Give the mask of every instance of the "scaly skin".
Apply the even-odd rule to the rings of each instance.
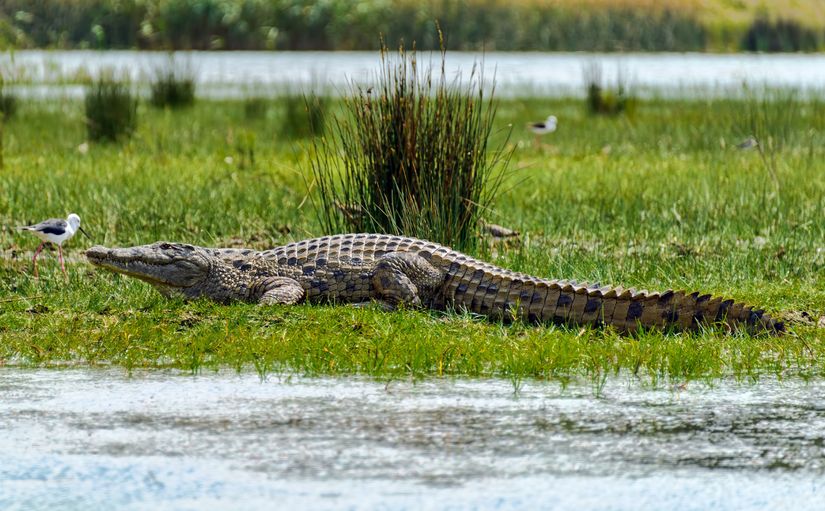
[[[242,249],[212,249],[183,244],[162,242],[129,248],[113,249],[96,246],[86,252],[89,261],[95,265],[149,282],[166,296],[178,295],[190,299],[204,297],[220,302],[241,301],[265,304],[293,304],[305,300],[311,302],[361,303],[375,300],[394,306],[402,304],[439,310],[453,308],[503,320],[518,318],[531,322],[576,325],[610,325],[623,332],[632,332],[640,327],[680,330],[690,330],[717,323],[748,332],[783,332],[784,324],[752,307],[708,295],[669,291],[661,293],[579,284],[573,281],[543,279],[497,267],[437,244],[412,238],[374,234],[348,234],[305,240],[261,252]]]

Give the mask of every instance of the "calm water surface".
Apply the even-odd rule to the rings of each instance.
[[[741,93],[743,82],[755,86],[821,90],[825,82],[825,54],[667,54],[497,53],[449,52],[446,69],[450,75],[460,72],[467,77],[476,63],[483,62],[486,79],[496,78],[498,95],[517,95],[525,92],[538,95],[583,94],[584,70],[593,63],[600,63],[606,84],[614,83],[620,74],[636,91],[676,95]],[[329,86],[334,92],[341,90],[352,81],[368,83],[379,69],[378,52],[186,52],[176,54],[176,62],[194,72],[200,85],[199,94],[220,97],[275,93],[290,85],[302,88]],[[147,81],[156,69],[168,61],[167,54],[156,52],[118,51],[38,51],[17,51],[0,56],[0,66],[18,78],[45,85],[27,89],[30,94],[82,94],[80,86],[54,86],[82,71],[96,77],[102,69],[115,69],[138,81]]]
[[[692,383],[684,389],[651,389],[625,378],[609,379],[600,398],[587,383],[563,389],[556,383],[527,383],[517,395],[509,382],[497,380],[438,380],[382,383],[360,378],[271,378],[263,382],[253,374],[208,373],[193,377],[165,371],[134,372],[130,377],[121,369],[0,370],[0,510],[141,509],[481,509],[718,510],[753,509],[821,510],[825,499],[825,382],[765,381],[753,386],[724,381],[712,387]]]

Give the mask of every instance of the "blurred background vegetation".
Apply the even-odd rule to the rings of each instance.
[[[437,49],[439,45],[434,19],[439,21],[451,50],[526,51],[816,51],[825,48],[825,7],[822,0],[584,0],[366,0],[3,0],[0,4],[0,48],[236,50],[374,50],[380,46],[379,33],[391,47],[401,41],[416,41],[419,49]]]

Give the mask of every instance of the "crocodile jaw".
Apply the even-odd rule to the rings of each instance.
[[[155,244],[126,248],[110,248],[95,246],[86,251],[86,257],[92,264],[112,271],[143,280],[159,288],[180,290],[194,286],[203,281],[209,274],[209,259],[199,248],[189,245],[160,242]]]

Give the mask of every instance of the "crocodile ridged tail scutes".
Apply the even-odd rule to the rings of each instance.
[[[574,281],[542,281],[534,283],[535,290],[530,302],[541,301],[541,308],[534,303],[521,310],[522,316],[532,321],[579,325],[610,325],[622,332],[633,332],[640,328],[651,328],[667,330],[688,331],[711,325],[725,325],[732,330],[742,330],[753,334],[785,332],[784,324],[772,318],[762,310],[731,300],[704,294],[670,290],[662,293],[616,287],[603,287],[579,284]]]

